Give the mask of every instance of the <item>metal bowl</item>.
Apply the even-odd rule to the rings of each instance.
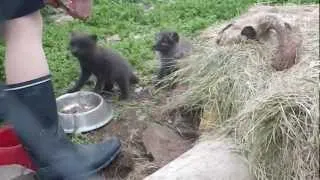
[[[78,92],[66,94],[61,96],[56,99],[57,103],[58,112],[59,118],[60,124],[61,122],[62,127],[66,133],[79,133],[91,131],[101,127],[107,124],[112,119],[113,115],[112,105],[104,100],[100,95],[93,92],[83,91],[78,91]]]

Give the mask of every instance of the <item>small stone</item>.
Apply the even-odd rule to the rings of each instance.
[[[143,37],[140,35],[136,35],[132,37],[135,39],[141,39]]]
[[[142,87],[137,87],[139,88],[135,88],[134,92],[138,94],[139,93],[143,91],[145,89]]]
[[[56,23],[62,23],[72,21],[75,19],[71,16],[67,15],[56,15],[54,18]]]
[[[147,118],[146,117],[145,115],[141,115],[139,116],[138,117],[138,121],[143,121]]]
[[[147,12],[153,10],[154,8],[151,4],[141,3],[138,4],[143,7],[144,11]]]
[[[110,42],[116,42],[121,41],[121,39],[119,35],[117,34],[106,38],[107,41]]]

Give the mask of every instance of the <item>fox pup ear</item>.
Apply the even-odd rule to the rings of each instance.
[[[252,26],[247,26],[243,28],[241,32],[241,35],[243,35],[247,37],[248,39],[255,40],[257,39],[257,34],[255,30]]]
[[[180,38],[177,32],[172,32],[171,35],[172,40],[176,41],[174,42],[179,42],[179,38]]]
[[[90,38],[96,42],[97,42],[98,38],[96,34],[92,34],[91,36],[90,34]]]

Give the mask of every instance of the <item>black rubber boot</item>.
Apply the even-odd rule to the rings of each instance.
[[[101,169],[111,163],[120,152],[120,142],[117,138],[112,138],[104,143],[88,145],[75,145],[71,143],[59,126],[57,114],[57,110],[51,82],[49,77],[44,77],[32,81],[15,85],[11,85],[7,87],[4,93],[0,93],[0,98],[3,97],[0,101],[0,107],[4,100],[6,105],[5,119],[9,121],[14,127],[23,144],[35,162],[39,167],[37,174],[39,179],[50,180],[63,180],[74,179],[76,180],[87,179]]]

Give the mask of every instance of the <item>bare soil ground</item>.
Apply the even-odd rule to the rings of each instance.
[[[154,172],[192,147],[192,143],[196,140],[198,136],[196,128],[192,127],[192,123],[186,122],[191,120],[187,114],[182,115],[178,112],[168,115],[162,113],[162,107],[169,99],[184,88],[179,87],[171,91],[163,90],[155,94],[152,87],[143,88],[139,87],[133,92],[132,98],[127,101],[113,101],[114,115],[113,120],[105,126],[95,131],[90,132],[88,136],[96,142],[104,140],[111,136],[116,136],[121,139],[122,147],[122,152],[118,158],[104,171],[106,178],[116,180],[135,179],[140,180]]]

